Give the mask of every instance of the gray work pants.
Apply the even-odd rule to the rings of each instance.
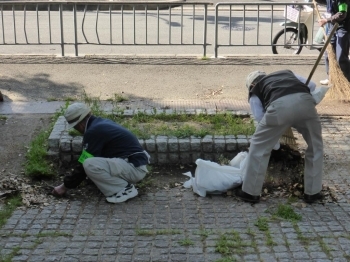
[[[323,154],[323,146],[320,120],[315,107],[315,103],[311,95],[306,93],[296,93],[298,94],[287,95],[276,100],[268,107],[264,116],[260,122],[251,140],[247,162],[247,166],[243,173],[243,191],[252,195],[256,196],[260,195],[262,188],[271,152],[272,149],[286,130],[290,127],[294,127],[304,138],[308,146],[305,155],[304,184],[304,193],[311,195],[321,192],[322,186]]]
[[[89,178],[93,181],[100,190],[106,197],[111,196],[123,190],[130,183],[134,184],[140,181],[145,177],[147,172],[147,168],[145,165],[136,168],[133,164],[123,159],[119,158],[111,158],[93,157],[85,160],[83,165],[85,172]]]

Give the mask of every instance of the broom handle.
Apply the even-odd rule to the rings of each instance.
[[[317,4],[315,0],[313,0],[314,7],[317,13],[318,19],[321,20],[322,19],[320,13],[318,9]],[[327,40],[327,35],[324,27],[322,25],[322,27],[324,34],[324,35]]]
[[[338,23],[335,23],[324,45],[321,50],[317,59],[313,67],[305,84],[308,85],[319,63],[333,35],[337,29],[338,27]]]

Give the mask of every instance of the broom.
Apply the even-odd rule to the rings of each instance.
[[[329,64],[329,75],[330,85],[329,83],[330,88],[327,94],[326,98],[333,100],[337,100],[342,102],[346,102],[350,100],[350,83],[344,75],[337,61],[335,53],[332,45],[327,44],[326,49],[327,49]],[[312,0],[319,19],[321,19],[321,17],[315,0]],[[331,33],[328,38],[324,28],[323,29],[326,41],[329,43],[328,39],[331,39],[332,35]],[[334,32],[338,26],[336,23],[331,31]],[[336,27],[335,29],[334,31],[334,27]]]

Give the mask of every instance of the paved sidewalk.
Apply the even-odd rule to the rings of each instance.
[[[12,257],[12,261],[107,261],[125,262],[162,261],[198,262],[259,261],[350,261],[350,181],[349,176],[350,164],[350,108],[346,105],[325,102],[318,106],[322,121],[325,152],[324,185],[330,187],[338,199],[338,203],[304,205],[301,200],[293,206],[294,210],[302,216],[302,220],[294,224],[286,220],[273,219],[272,213],[279,203],[286,203],[288,199],[279,197],[270,198],[254,205],[241,202],[230,196],[213,195],[203,198],[196,195],[190,190],[179,187],[160,190],[156,193],[149,193],[130,200],[126,203],[115,205],[106,203],[104,198],[93,192],[88,201],[82,201],[59,199],[53,204],[42,208],[19,209],[15,211],[0,232],[0,261],[2,256]],[[210,108],[238,110],[247,110],[248,106],[245,100],[152,100],[146,100],[123,104],[128,107],[199,108]],[[24,101],[0,102],[0,114],[53,113],[61,106],[62,102]],[[216,245],[231,244],[225,251],[233,253],[226,256],[231,258],[223,260],[224,255],[216,251]],[[268,218],[268,231],[261,231],[256,225],[257,221],[263,221],[264,216]],[[241,64],[230,64],[233,74],[243,74],[235,68],[242,68]],[[271,65],[264,60],[264,67],[270,72],[281,66]],[[305,144],[300,136],[297,136],[300,150],[305,150]],[[307,66],[298,66],[299,71],[310,70],[311,61]],[[46,67],[53,75],[56,67]],[[320,69],[317,78],[321,79],[324,71]],[[70,86],[63,81],[61,88]],[[30,90],[23,88],[23,94]],[[284,65],[291,63],[287,60]],[[246,65],[246,61],[240,61]]]
[[[302,216],[302,220],[294,224],[285,220],[274,220],[269,210],[274,210],[279,203],[286,203],[287,199],[278,197],[269,199],[255,205],[244,203],[232,197],[225,197],[218,195],[203,198],[196,195],[190,190],[179,187],[139,196],[123,204],[115,205],[106,203],[104,198],[92,193],[90,200],[85,202],[77,201],[57,200],[57,204],[46,207],[15,211],[4,227],[0,231],[0,255],[13,256],[12,261],[131,261],[209,261],[350,261],[350,218],[349,161],[350,155],[349,140],[350,118],[346,117],[327,116],[322,118],[325,155],[324,184],[333,187],[339,203],[316,204],[302,206],[302,201],[292,208]],[[227,249],[232,252],[227,260],[219,260],[225,256],[216,251],[216,246],[230,239],[233,247]],[[269,218],[268,231],[260,231],[255,222],[264,217]],[[301,150],[306,146],[298,136]],[[44,102],[47,112],[51,112]],[[183,244],[192,243],[188,246]]]

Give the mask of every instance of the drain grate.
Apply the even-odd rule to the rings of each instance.
[[[232,26],[224,25],[226,26],[222,26],[222,29],[226,30],[239,31],[250,31],[255,29],[255,27],[251,27],[247,26],[246,27],[240,26],[236,26],[230,25]]]

